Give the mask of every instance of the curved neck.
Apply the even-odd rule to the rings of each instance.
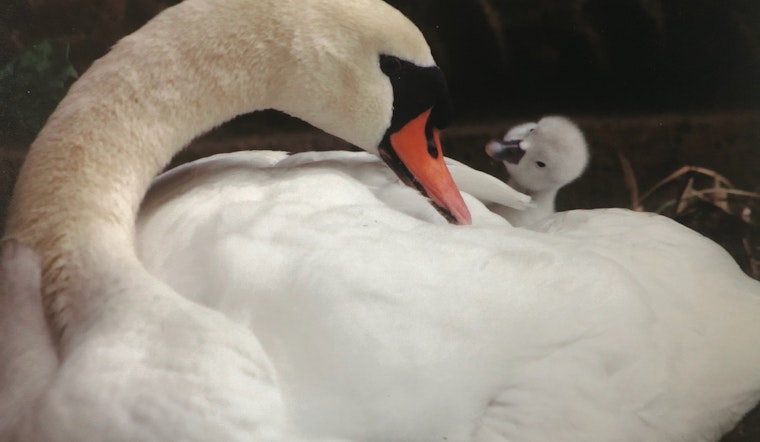
[[[240,18],[218,11],[208,14],[198,10],[208,3],[191,1],[167,11],[135,34],[124,39],[106,56],[96,62],[72,87],[32,146],[19,176],[9,214],[6,236],[31,246],[41,257],[44,302],[48,316],[59,333],[67,324],[62,315],[78,298],[91,296],[87,279],[95,279],[90,267],[94,264],[100,268],[139,265],[134,251],[133,240],[136,213],[152,178],[159,173],[176,153],[198,135],[239,114],[267,107],[270,82],[264,65],[254,63],[263,51],[288,56],[265,41],[256,45],[236,44],[227,29],[235,28],[230,22]],[[204,35],[203,49],[193,42],[197,20],[211,20],[218,23],[203,23],[203,29],[212,31]]]
[[[19,177],[9,213],[6,235],[32,247],[41,257],[44,302],[49,319],[59,332],[67,326],[66,312],[76,312],[87,318],[97,317],[91,309],[99,304],[94,298],[115,298],[119,292],[132,295],[159,283],[151,279],[138,260],[134,248],[134,225],[138,209],[152,178],[162,170],[174,154],[198,135],[240,114],[266,108],[279,109],[367,150],[376,149],[393,118],[393,91],[389,79],[380,69],[378,55],[386,54],[432,66],[432,56],[420,32],[404,16],[381,0],[186,0],[158,15],[141,29],[119,42],[110,53],[98,61],[74,84],[32,146]],[[126,281],[142,280],[140,287]]]

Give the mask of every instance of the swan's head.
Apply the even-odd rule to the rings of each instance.
[[[273,106],[381,157],[405,183],[416,188],[430,199],[439,211],[452,223],[470,224],[470,214],[444,162],[438,131],[450,124],[451,104],[443,75],[433,59],[429,48],[419,29],[397,10],[378,0],[354,0],[348,1],[312,0],[295,12],[301,17],[290,57],[295,62],[285,67],[290,73],[274,100]],[[297,39],[304,37],[302,44]]]
[[[486,151],[489,156],[503,162],[513,183],[526,192],[534,194],[540,192],[556,190],[578,178],[586,168],[589,158],[588,148],[584,135],[576,125],[566,118],[555,116],[542,118],[538,123],[524,123],[509,130],[502,141],[492,141],[487,144]]]

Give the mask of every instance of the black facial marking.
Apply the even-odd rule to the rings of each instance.
[[[514,164],[518,164],[525,154],[526,152],[521,146],[521,140],[510,140],[506,141],[496,140],[491,141],[499,146],[499,150],[495,152],[489,152],[489,154],[492,158]]]
[[[402,71],[404,68],[400,59],[397,57],[382,55],[381,54],[380,59],[381,70],[390,78],[396,78],[402,75]]]
[[[412,120],[429,109],[431,110],[425,129],[428,154],[434,159],[441,155],[433,135],[433,129],[443,129],[450,124],[452,117],[452,106],[444,76],[437,66],[421,67],[393,56],[380,55],[380,68],[390,79],[393,92],[393,112],[390,125],[379,147],[380,156],[404,183],[416,189],[426,197],[430,197],[421,184],[401,161],[390,142],[390,135],[398,131]],[[430,200],[438,212],[450,223],[456,223],[456,219],[451,212]]]
[[[428,123],[432,128],[443,129],[450,124],[453,111],[446,82],[443,74],[437,66],[422,67],[394,56],[380,55],[380,68],[390,79],[393,91],[393,115],[388,133],[392,133],[398,130],[410,121],[427,110],[432,108]]]
[[[544,162],[540,161],[536,161],[536,165],[540,168],[542,168],[546,167],[546,164]]]

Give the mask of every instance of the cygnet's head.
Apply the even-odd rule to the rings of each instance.
[[[580,177],[588,164],[589,156],[587,143],[583,134],[575,124],[566,118],[557,116],[548,116],[535,123],[526,123],[516,126],[509,130],[502,141],[494,140],[487,144],[486,151],[489,156],[503,162],[511,178],[511,183],[526,193],[534,194],[558,189]]]

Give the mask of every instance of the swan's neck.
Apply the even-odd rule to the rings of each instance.
[[[134,266],[142,270],[135,255],[133,238],[136,213],[152,178],[162,170],[176,152],[198,135],[238,114],[267,107],[269,82],[264,68],[239,60],[257,59],[257,53],[278,51],[266,43],[240,44],[238,35],[228,35],[227,29],[238,28],[228,21],[240,18],[215,11],[213,15],[196,10],[206,3],[189,2],[181,8],[172,8],[135,34],[123,40],[106,56],[94,64],[70,90],[32,146],[19,176],[8,220],[7,236],[29,245],[41,256],[43,288],[47,314],[59,333],[66,325],[65,312],[74,304],[86,303],[90,299],[76,299],[106,295],[89,288],[88,281],[96,279],[98,270],[126,271]],[[211,18],[219,23],[205,23],[202,29],[213,29],[204,35],[203,51],[194,43],[196,22]]]
[[[380,70],[378,54],[401,56],[430,67],[434,61],[420,32],[399,12],[380,0],[277,0],[186,0],[162,12],[142,29],[120,41],[108,55],[94,64],[70,90],[32,146],[17,183],[7,225],[7,236],[31,246],[41,257],[44,303],[50,320],[60,333],[70,323],[87,322],[73,314],[98,317],[93,307],[115,298],[122,300],[137,293],[165,288],[144,271],[134,251],[134,227],[137,211],[152,178],[162,170],[174,154],[196,136],[240,114],[266,108],[279,109],[372,152],[378,146],[392,119],[393,92],[390,80]]]

